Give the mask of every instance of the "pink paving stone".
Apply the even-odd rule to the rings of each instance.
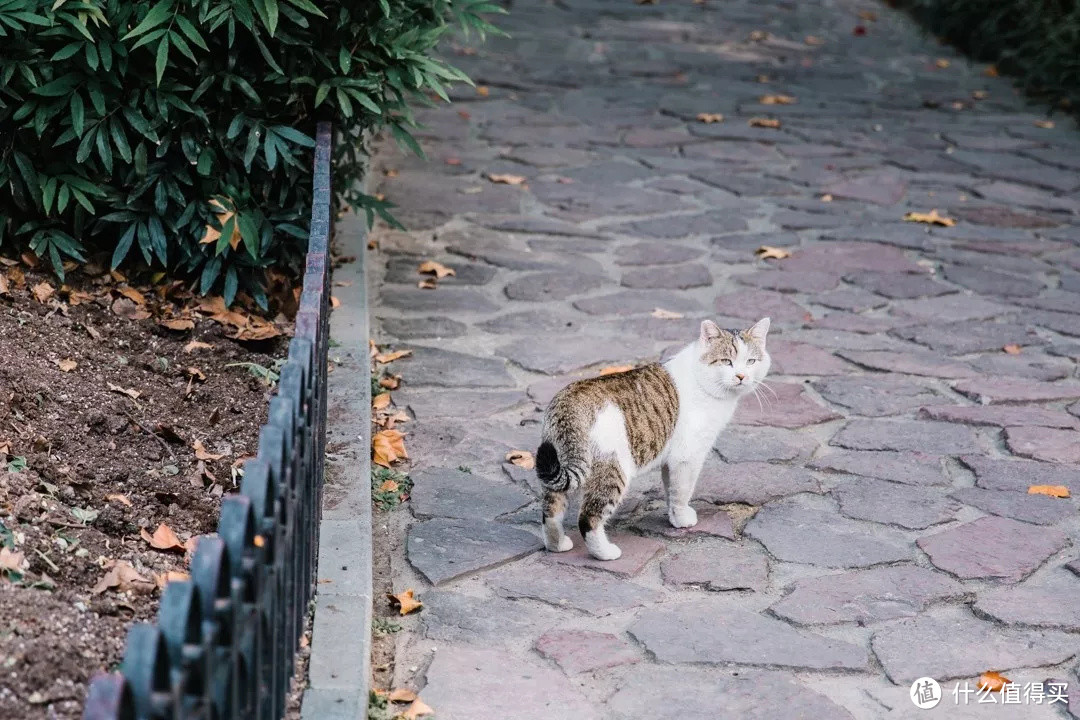
[[[810,314],[808,310],[779,293],[765,290],[741,290],[716,297],[714,306],[719,313],[733,317],[754,320],[769,316],[774,324],[801,324]]]
[[[836,352],[839,356],[859,365],[870,369],[922,376],[952,379],[969,378],[978,375],[977,371],[962,362],[950,360],[936,353],[924,352],[864,351],[843,350]]]
[[[555,630],[544,634],[537,641],[535,647],[540,654],[556,663],[567,675],[571,675],[640,662],[642,656],[631,643],[612,634],[581,630]]]
[[[1020,378],[999,377],[989,378],[984,377],[960,381],[954,386],[957,391],[974,399],[982,404],[993,404],[1015,402],[1040,402],[1080,398],[1080,383],[1056,382],[1043,382]]]
[[[1038,407],[984,406],[935,406],[921,408],[919,415],[928,419],[976,425],[985,425],[1003,427],[1013,425],[1076,429],[1080,427],[1080,421],[1066,412]]]
[[[825,316],[814,318],[807,326],[814,328],[821,328],[859,333],[872,334],[883,333],[896,327],[911,324],[907,322],[901,322],[889,317],[870,317],[847,312],[832,312]]]
[[[883,205],[892,205],[897,203],[906,195],[907,185],[898,175],[891,173],[877,173],[849,179],[827,185],[823,190],[837,198],[863,201]]]
[[[609,539],[622,550],[621,558],[609,561],[601,561],[589,556],[582,537],[577,531],[569,533],[574,545],[572,550],[560,553],[544,553],[544,559],[549,562],[555,562],[575,566],[599,569],[624,577],[633,577],[639,574],[652,558],[664,548],[664,543],[658,539],[625,534],[617,535],[609,532]]]
[[[1066,430],[1038,427],[1010,427],[1005,430],[1007,446],[1014,454],[1048,462],[1061,463],[1080,463],[1080,430]]]
[[[760,403],[753,397],[745,398],[738,407],[734,417],[734,423],[742,425],[757,425],[790,428],[797,428],[821,423],[840,418],[841,415],[815,402],[805,391],[803,385],[774,382],[768,384],[772,391],[761,390],[758,395]]]
[[[1000,578],[1016,583],[1034,572],[1042,563],[1069,543],[1067,535],[1060,530],[1035,526],[1007,518],[992,516],[961,525],[937,534],[919,538],[917,544],[928,555],[935,566],[963,579],[984,578]]]
[[[695,526],[688,528],[676,528],[671,526],[666,509],[661,509],[647,514],[634,524],[639,531],[658,534],[675,539],[691,537],[712,536],[734,539],[735,535],[733,524],[729,515],[721,510],[710,512],[703,510],[698,510],[698,522]]]
[[[790,257],[779,264],[779,268],[790,271],[798,271],[809,270],[835,272],[847,272],[855,270],[870,270],[882,272],[897,272],[926,273],[927,269],[911,261],[897,248],[876,243],[850,242],[835,241],[823,244],[812,245],[796,252]]]
[[[772,359],[771,374],[804,375],[838,375],[850,373],[853,369],[850,365],[826,350],[809,344],[769,338],[768,349]]]

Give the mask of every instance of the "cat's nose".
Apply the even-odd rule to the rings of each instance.
[[[745,374],[741,373],[737,373],[736,372],[735,376],[741,383],[745,378]]]

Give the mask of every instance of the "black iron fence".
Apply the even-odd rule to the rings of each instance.
[[[190,562],[190,579],[167,584],[162,594],[157,623],[139,623],[130,629],[121,671],[93,679],[82,716],[86,720],[276,720],[283,715],[295,656],[314,585],[324,467],[328,343],[329,267],[328,245],[331,223],[331,127],[324,123],[318,126],[314,166],[314,199],[304,281],[294,337],[260,436],[258,456],[246,463],[240,493],[223,499],[217,534],[200,536]]]

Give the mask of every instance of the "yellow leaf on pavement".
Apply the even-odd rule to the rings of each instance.
[[[381,353],[376,355],[375,358],[376,362],[384,365],[399,359],[411,356],[413,351],[408,349],[386,353]]]
[[[389,468],[394,461],[408,458],[404,443],[404,434],[397,430],[387,429],[375,434],[372,441],[373,456],[372,461],[378,465]]]
[[[915,222],[936,225],[947,227],[952,227],[956,225],[956,220],[945,216],[940,215],[936,209],[932,209],[929,213],[911,212],[905,214],[903,220],[911,222]]]
[[[763,245],[756,250],[755,253],[760,259],[784,259],[790,257],[791,253],[784,249],[772,246]]]
[[[1068,487],[1063,485],[1033,485],[1028,488],[1028,494],[1046,495],[1051,497],[1060,498],[1066,498],[1070,497],[1070,491]]]
[[[636,368],[632,365],[619,365],[617,366],[610,366],[602,368],[599,372],[600,377],[601,376],[624,373]]]
[[[438,262],[429,260],[422,263],[418,266],[418,272],[422,274],[434,274],[437,279],[441,279],[447,276],[451,276],[456,275],[455,270]]]
[[[423,607],[423,603],[415,598],[414,590],[409,589],[397,594],[388,594],[391,603],[397,607],[400,615],[404,616],[418,610]]]
[[[706,124],[719,123],[724,121],[725,117],[723,114],[717,113],[707,113],[704,112],[697,114],[696,119],[701,122]]]

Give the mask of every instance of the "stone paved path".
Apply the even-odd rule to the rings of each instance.
[[[390,367],[406,378],[393,400],[416,418],[405,426],[416,485],[410,508],[390,515],[382,531],[399,538],[392,560],[394,589],[416,588],[426,607],[398,635],[395,685],[415,687],[442,718],[835,718],[924,717],[908,700],[908,685],[919,676],[970,681],[992,668],[1021,683],[1074,676],[1080,645],[1079,521],[1075,501],[1027,494],[1031,484],[1061,484],[1080,494],[1080,204],[1080,134],[1067,119],[1048,129],[1010,88],[922,35],[899,13],[870,2],[714,1],[516,0],[504,25],[514,36],[451,54],[487,91],[462,90],[456,104],[420,112],[429,164],[383,149],[380,191],[397,204],[410,232],[376,231],[372,278],[377,340],[415,351]],[[665,527],[657,477],[638,483],[625,503],[613,532],[625,555],[609,565],[540,551],[534,477],[502,460],[511,449],[535,450],[542,409],[557,387],[606,366],[645,361],[693,338],[702,317],[743,325],[770,314],[775,400],[768,408],[749,401],[718,442],[695,496],[702,523],[691,533]],[[950,696],[927,716],[1059,718],[1063,705],[956,708]],[[435,259],[457,270],[433,291],[416,287],[420,260]],[[904,213],[934,210],[957,221],[953,228],[903,222]],[[791,251],[783,261],[754,258],[761,244]],[[497,174],[525,177],[522,186],[490,182]],[[789,95],[794,104],[762,104],[764,95]],[[723,113],[724,122],[701,123],[698,113]],[[753,126],[752,117],[777,120],[780,128]]]

